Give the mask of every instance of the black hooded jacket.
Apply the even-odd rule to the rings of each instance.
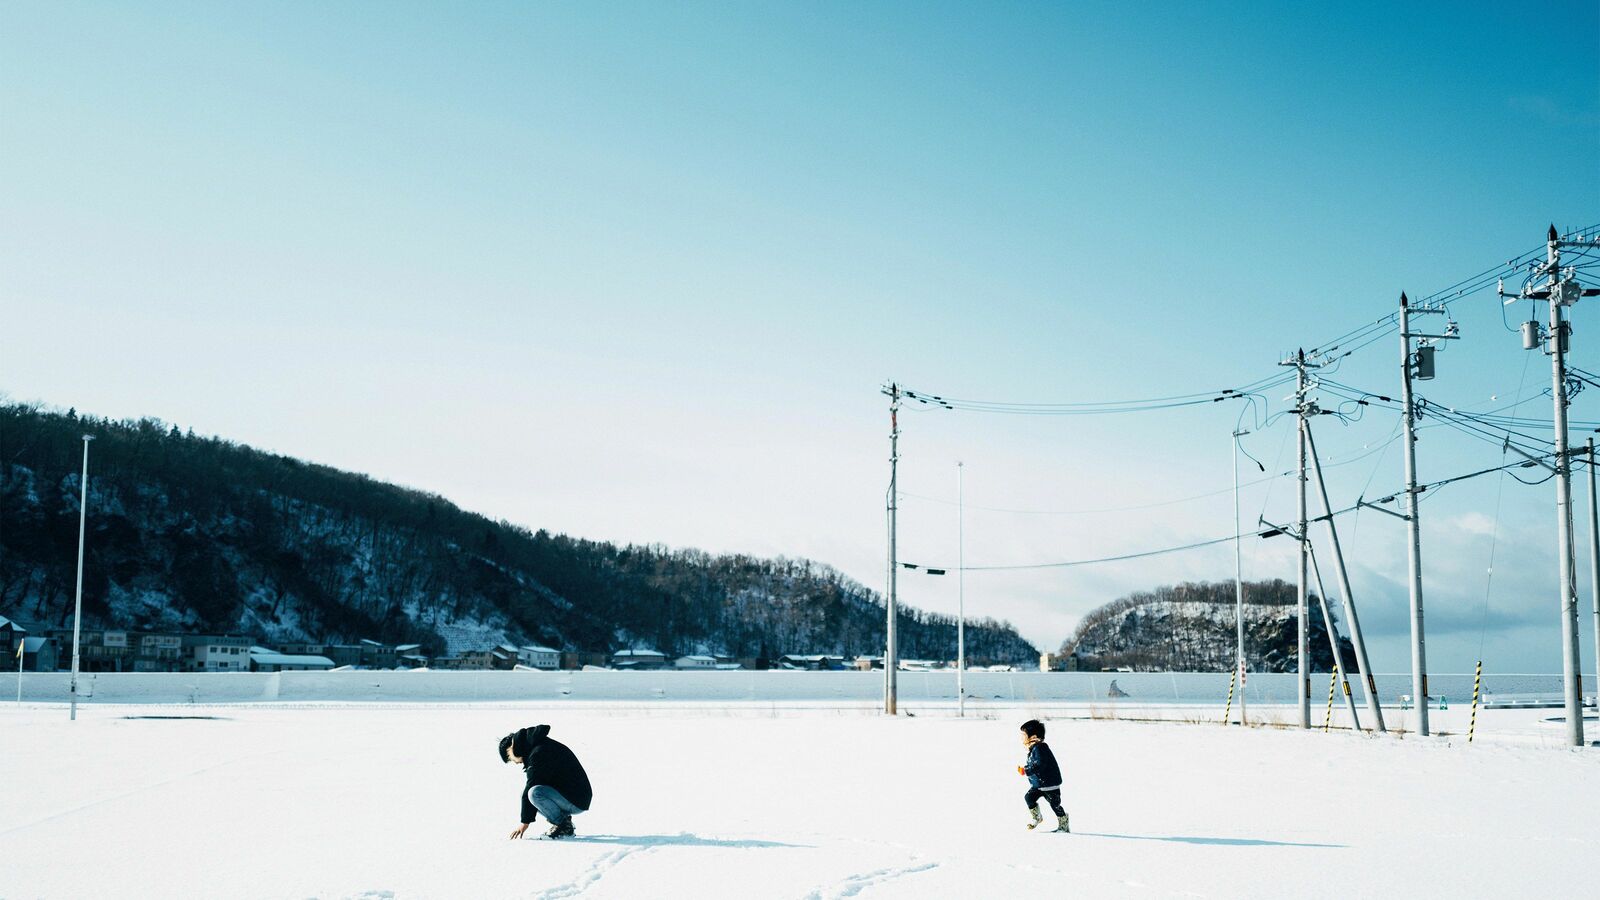
[[[1044,741],[1040,740],[1030,746],[1024,768],[1024,772],[1033,788],[1042,790],[1062,787],[1062,777],[1060,769],[1052,751]]]
[[[522,759],[527,781],[521,794],[521,823],[528,824],[535,820],[538,813],[528,797],[529,789],[539,785],[546,785],[560,792],[564,798],[586,811],[592,802],[592,790],[585,771],[573,752],[566,745],[548,737],[550,725],[541,724],[533,727],[520,729],[515,735],[512,745],[512,755]]]

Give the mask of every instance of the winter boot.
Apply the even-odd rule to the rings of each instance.
[[[1042,821],[1042,815],[1036,807],[1029,807],[1030,822],[1025,826],[1031,831],[1040,825]]]
[[[1058,818],[1058,826],[1055,830],[1062,833],[1070,833],[1069,822],[1069,815],[1064,812]]]
[[[553,840],[575,836],[575,828],[570,818],[568,821],[552,826],[546,833],[545,838]]]

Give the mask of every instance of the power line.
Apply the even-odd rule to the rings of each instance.
[[[1152,550],[1099,558],[1048,563],[979,566],[930,566],[901,562],[905,567],[944,569],[948,571],[1014,571],[1068,568],[1158,556],[1230,542],[1236,539],[1234,535]],[[1430,495],[1449,485],[1488,474],[1537,465],[1541,460],[1553,457],[1555,453],[1543,453],[1535,459],[1504,464],[1456,476],[1431,483],[1422,492]],[[1358,511],[1367,501],[1359,500],[1355,504],[1322,516],[1308,519],[1309,524]],[[1274,537],[1283,532],[1276,527],[1267,527],[1247,534],[1260,538]],[[1392,502],[1402,492],[1397,492],[1374,502],[1379,503]]]

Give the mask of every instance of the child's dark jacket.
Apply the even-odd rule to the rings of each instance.
[[[1027,760],[1023,768],[1031,786],[1036,789],[1052,789],[1060,787],[1062,783],[1061,772],[1053,753],[1045,742],[1039,741],[1029,749]]]
[[[521,823],[530,824],[537,818],[537,811],[527,795],[534,786],[545,785],[557,790],[564,798],[586,811],[592,802],[592,790],[585,771],[575,755],[567,746],[547,736],[550,729],[549,725],[542,724],[534,727],[521,729],[515,735],[512,747],[513,754],[523,759],[526,781],[521,798]]]

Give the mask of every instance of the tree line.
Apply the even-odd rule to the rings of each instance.
[[[4,404],[0,417],[0,614],[61,625],[70,614],[76,561],[81,434],[92,434],[87,552],[84,573],[85,620],[108,627],[247,633],[269,639],[412,642],[436,656],[478,634],[587,652],[646,644],[665,652],[772,658],[786,653],[881,654],[886,620],[881,596],[828,566],[808,560],[770,559],[587,540],[528,528],[465,511],[439,496],[179,429],[155,419],[109,421],[23,404]],[[955,618],[902,607],[898,628],[902,657],[948,659],[955,654]],[[986,619],[967,622],[968,653],[974,664],[1028,662],[1038,654],[1008,623]]]

